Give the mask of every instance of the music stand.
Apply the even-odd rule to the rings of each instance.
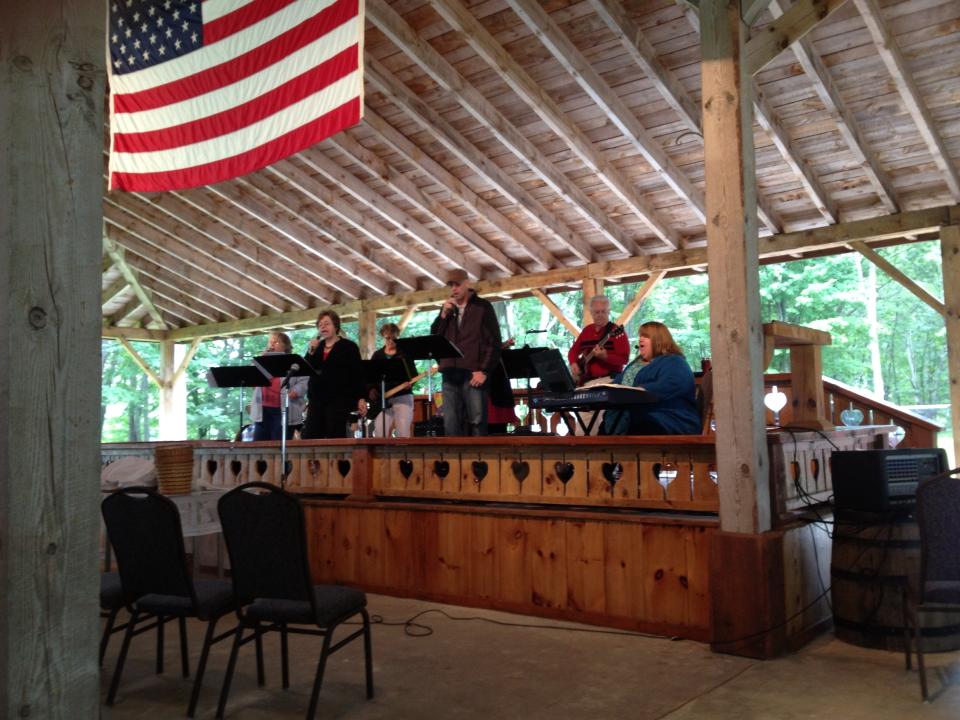
[[[536,354],[530,357],[531,363],[541,381],[539,387],[548,393],[571,393],[577,388],[568,366],[558,349],[553,348]],[[567,414],[561,411],[560,416],[572,435],[575,434],[575,428],[571,423]],[[587,436],[590,432],[584,425],[579,413],[574,412],[574,415]]]
[[[429,359],[431,368],[434,360],[463,357],[463,353],[451,342],[441,335],[426,335],[408,338],[399,338],[395,341],[398,349],[409,360],[416,360]],[[428,369],[428,422],[432,417],[433,394],[432,381],[432,375]]]
[[[289,401],[288,394],[290,377],[315,377],[320,374],[300,355],[291,353],[270,353],[253,358],[253,362],[266,375],[272,378],[282,376],[281,393],[281,489],[285,488],[286,479],[291,470],[287,461],[287,430]]]
[[[270,379],[257,367],[250,365],[248,366],[224,366],[208,368],[206,375],[209,387],[219,388],[240,388],[239,423],[238,433],[242,433],[243,429],[244,397],[244,387],[262,387],[270,384]]]
[[[504,349],[501,353],[501,357],[508,380],[513,379],[526,379],[526,397],[528,409],[531,395],[530,378],[539,377],[539,373],[530,361],[531,356],[548,350],[548,348],[525,346],[517,349]],[[523,426],[518,430],[521,434],[526,431]]]
[[[360,362],[363,368],[365,382],[369,385],[379,385],[380,397],[379,403],[382,416],[381,428],[382,437],[386,438],[386,417],[384,413],[387,406],[387,400],[386,395],[388,386],[392,389],[412,379],[405,358],[391,357],[364,360]]]

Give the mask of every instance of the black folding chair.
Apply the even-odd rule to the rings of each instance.
[[[282,685],[289,688],[288,633],[319,635],[323,640],[307,716],[308,720],[315,717],[326,662],[330,655],[361,635],[364,639],[367,698],[374,697],[370,624],[364,593],[353,588],[331,585],[313,585],[310,577],[303,509],[298,499],[273,485],[260,482],[253,482],[237,487],[220,498],[218,507],[223,533],[229,556],[239,622],[227,668],[216,717],[223,718],[239,648],[266,632],[280,631],[281,641]],[[331,646],[333,633],[344,622],[357,615],[362,616],[362,627]],[[245,628],[253,632],[244,638]]]
[[[917,507],[916,516],[920,534],[921,552],[921,565],[919,588],[908,588],[905,598],[906,617],[912,629],[913,643],[916,648],[922,699],[926,702],[929,698],[923,651],[923,618],[926,613],[960,613],[960,491],[960,479],[951,476],[960,473],[960,467],[921,482],[917,490]],[[906,666],[911,669],[911,647],[908,636],[906,648]]]
[[[218,619],[233,610],[233,593],[229,582],[222,580],[192,580],[186,560],[179,511],[171,500],[146,487],[121,488],[104,499],[101,508],[110,542],[116,555],[124,602],[131,612],[106,701],[107,706],[113,706],[131,640],[134,636],[156,628],[158,632],[156,667],[158,673],[163,672],[163,626],[169,619],[176,618],[179,622],[182,674],[189,678],[189,667],[185,618],[194,617],[207,622],[207,629],[187,712],[190,718],[194,714],[211,645],[232,635],[233,629],[215,637],[215,629]]]
[[[99,662],[102,665],[110,637],[113,633],[126,630],[127,624],[116,625],[116,619],[120,611],[126,606],[119,574],[115,572],[101,573],[101,582],[99,600],[101,611],[101,618],[107,619],[103,632],[100,645]]]

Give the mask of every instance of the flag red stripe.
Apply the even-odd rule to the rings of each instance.
[[[358,46],[354,45],[307,72],[246,103],[210,116],[168,128],[138,133],[114,133],[114,152],[147,152],[164,150],[192,144],[223,135],[251,125],[280,111],[319,91],[357,69],[359,58]]]
[[[360,118],[360,98],[354,98],[346,103],[303,126],[258,147],[226,159],[176,171],[149,173],[111,173],[111,189],[144,192],[153,192],[212,184],[247,174],[291,155],[359,122]]]
[[[205,46],[244,29],[262,20],[272,14],[295,2],[295,0],[262,0],[258,2],[250,3],[203,25],[203,41]]]
[[[150,89],[132,93],[118,93],[113,96],[113,108],[115,113],[137,112],[155,109],[205,94],[237,82],[266,68],[301,48],[316,40],[357,15],[358,11],[357,0],[339,0],[335,3],[303,23],[276,37],[272,41],[219,65],[180,79]]]

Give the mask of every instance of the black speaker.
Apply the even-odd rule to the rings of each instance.
[[[915,504],[917,487],[921,479],[942,473],[948,469],[945,450],[939,448],[919,449],[908,449],[841,451],[833,452],[830,459],[833,484],[835,509],[840,510],[879,512],[908,508]]]

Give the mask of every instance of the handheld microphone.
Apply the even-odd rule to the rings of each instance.
[[[545,333],[548,331],[545,329],[535,329],[533,330],[528,330],[527,329],[526,334],[532,334]]]

